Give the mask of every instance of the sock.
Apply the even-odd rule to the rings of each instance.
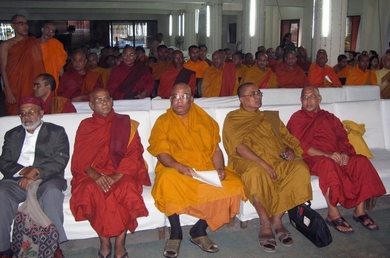
[[[207,234],[206,230],[208,226],[207,222],[205,220],[199,219],[197,223],[190,229],[190,234],[192,238],[195,238],[201,236],[206,236]]]
[[[175,214],[172,215],[168,217],[171,226],[171,230],[170,239],[181,239],[183,238],[182,229],[180,224],[179,215]]]

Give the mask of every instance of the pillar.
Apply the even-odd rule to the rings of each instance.
[[[251,0],[246,0],[248,1],[243,1],[243,15],[242,30],[243,34],[242,38],[243,44],[243,52],[248,52],[255,53],[259,45],[264,45],[265,41],[265,0],[255,0],[256,4],[255,5],[256,12],[255,25],[255,34],[252,36],[250,36],[250,19],[251,21],[250,12],[251,7],[250,4]]]
[[[222,4],[210,4],[210,35],[206,40],[207,46],[209,50],[209,52],[213,52],[221,48],[222,48]]]

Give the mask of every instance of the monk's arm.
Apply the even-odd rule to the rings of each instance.
[[[7,41],[0,44],[0,63],[1,73],[3,81],[4,86],[4,90],[6,97],[7,102],[11,104],[17,103],[16,102],[16,100],[12,92],[11,85],[9,84],[9,80],[7,72],[8,56],[8,51],[10,47],[9,41],[8,43]]]
[[[236,147],[236,151],[238,155],[246,159],[250,160],[259,164],[264,168],[272,179],[275,179],[276,177],[276,173],[274,169],[269,165],[260,157],[255,153],[248,147],[242,143]]]
[[[218,144],[217,143],[216,150],[213,155],[212,159],[214,166],[218,173],[220,180],[226,179],[225,178],[224,164],[224,160],[223,155],[221,149],[220,149]]]
[[[310,147],[307,153],[308,155],[313,156],[324,156],[333,159],[335,162],[340,163],[342,160],[342,155],[344,155],[337,152],[329,153],[316,149],[312,147]]]
[[[87,175],[88,175],[95,181],[104,192],[108,192],[112,184],[110,184],[109,179],[107,176],[101,174],[96,171],[91,167],[90,167],[85,171]]]
[[[176,168],[175,169],[180,173],[184,175],[192,177],[193,173],[194,173],[193,169],[178,162],[170,155],[166,153],[161,153],[157,155],[157,159],[166,167]]]

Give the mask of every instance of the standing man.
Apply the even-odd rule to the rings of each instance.
[[[3,149],[0,159],[0,171],[4,177],[0,182],[0,258],[12,257],[12,253],[10,249],[10,228],[18,207],[19,203],[24,202],[26,198],[26,192],[30,184],[38,179],[42,179],[37,192],[37,198],[41,206],[42,210],[48,217],[57,229],[59,234],[59,244],[67,240],[63,226],[63,205],[64,195],[62,192],[67,188],[67,184],[64,178],[64,171],[69,159],[69,142],[64,128],[41,120],[44,114],[41,104],[41,99],[29,96],[21,99],[19,103],[19,115],[23,124],[12,129],[5,134]],[[63,257],[62,252],[58,245],[54,257],[57,258]]]
[[[45,71],[40,43],[35,37],[28,37],[28,30],[29,28],[27,19],[23,15],[17,14],[12,17],[11,22],[11,26],[15,32],[15,37],[1,43],[0,48],[0,64],[2,77],[4,85],[4,90],[6,99],[5,103],[8,111],[8,115],[18,115],[18,103],[20,99],[26,96],[31,96],[33,93],[32,87],[30,86],[38,74],[44,73]]]
[[[55,24],[51,22],[47,22],[42,26],[41,31],[42,35],[38,40],[40,41],[44,64],[46,73],[51,74],[55,79],[56,85],[59,85],[59,80],[64,72],[64,66],[66,62],[68,55],[64,49],[63,43],[52,37],[54,37],[56,29]],[[53,92],[57,95],[57,89]]]

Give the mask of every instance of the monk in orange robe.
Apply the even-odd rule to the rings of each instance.
[[[153,63],[152,63],[149,65],[151,69],[152,73],[153,76],[156,81],[159,81],[162,74],[167,70],[171,68],[171,62],[169,61],[167,61],[168,55],[168,48],[164,45],[159,45],[157,49],[158,59],[157,57],[157,62]]]
[[[126,47],[122,53],[122,60],[121,64],[113,68],[110,74],[107,85],[107,89],[111,95],[115,100],[126,99],[143,99],[146,97],[150,97],[153,91],[154,87],[154,80],[152,75],[146,65],[140,64],[135,65],[135,61],[136,55],[133,47]]]
[[[148,150],[152,155],[157,157],[158,161],[155,171],[156,177],[152,192],[157,208],[168,216],[171,227],[171,233],[164,250],[164,257],[177,257],[183,236],[180,224],[179,215],[186,214],[199,218],[199,221],[190,229],[191,242],[198,246],[204,251],[214,253],[220,249],[208,236],[206,230],[208,226],[214,231],[225,224],[239,212],[240,198],[246,199],[242,182],[234,171],[224,165],[222,152],[218,145],[220,141],[218,124],[202,109],[193,103],[191,88],[185,84],[177,84],[172,88],[171,97],[171,108],[157,119],[151,132]],[[213,186],[194,179],[195,172],[200,173],[211,170],[218,174],[222,187]]]
[[[259,89],[272,88],[278,88],[276,75],[272,72],[271,68],[267,67],[268,63],[268,57],[265,53],[259,52],[257,55],[256,60],[256,64],[250,68],[248,70],[243,78],[241,83],[252,82],[256,85],[257,85]],[[237,89],[234,91],[237,92]]]
[[[328,205],[327,223],[335,228],[338,232],[349,234],[355,231],[350,225],[341,215],[336,205],[339,204],[346,208],[355,208],[353,215],[353,219],[363,225],[366,229],[373,230],[379,229],[375,223],[367,213],[364,208],[364,201],[372,197],[380,196],[387,193],[377,172],[369,160],[365,156],[356,154],[354,148],[349,142],[346,131],[339,119],[332,114],[326,111],[321,109],[319,105],[322,99],[318,88],[311,86],[307,86],[302,90],[301,97],[302,109],[294,113],[288,122],[287,127],[292,134],[300,140],[300,145],[303,150],[303,158],[309,167],[311,174],[319,177],[319,185]]]
[[[310,84],[315,86],[318,87],[342,87],[342,84],[333,70],[333,68],[326,64],[328,61],[327,54],[323,49],[322,51],[318,51],[316,57],[316,62],[313,62],[310,67],[308,76],[309,82]]]
[[[238,81],[237,86],[242,80],[242,79],[249,68],[247,67],[249,66],[244,65],[243,62],[245,58],[245,56],[244,54],[240,52],[237,52],[232,55],[232,61],[235,65],[236,76]],[[233,95],[235,92],[235,90],[233,90]]]
[[[69,98],[72,102],[76,102],[85,101],[89,100],[89,93],[95,88],[104,87],[101,74],[96,72],[90,71],[86,68],[87,61],[88,61],[84,52],[80,50],[78,50],[74,52],[73,51],[71,67],[65,72],[61,78],[59,87],[58,92],[58,96]]]
[[[92,91],[89,105],[94,112],[91,118],[87,118],[81,122],[77,131],[71,167],[73,177],[71,183],[72,187],[71,191],[70,208],[76,221],[88,220],[100,239],[99,257],[111,257],[111,247],[110,238],[115,236],[115,257],[128,257],[124,246],[127,230],[133,233],[138,225],[136,218],[147,216],[148,212],[142,197],[142,185],[150,186],[151,184],[145,163],[142,156],[143,149],[137,129],[139,123],[133,120],[128,116],[115,113],[112,107],[113,101],[106,89],[99,88]]]
[[[39,39],[41,46],[46,73],[53,75],[55,79],[56,85],[59,85],[59,80],[64,72],[64,68],[68,55],[64,49],[63,43],[52,37],[54,37],[56,29],[54,23],[50,22],[46,22],[41,29],[42,35]],[[57,94],[57,89],[55,89],[54,93]]]
[[[45,73],[46,74],[41,74],[35,79],[33,88],[34,92],[34,96],[42,100],[42,108],[45,114],[69,113],[76,113],[76,109],[69,99],[64,97],[59,96],[55,96],[54,92],[56,87],[56,82],[54,78],[51,74]]]
[[[162,98],[166,99],[170,98],[172,88],[175,84],[180,83],[184,83],[189,85],[193,93],[197,92],[196,91],[196,83],[195,74],[193,70],[187,69],[183,67],[184,61],[183,53],[179,50],[175,50],[172,54],[172,59],[173,63],[171,68],[163,73],[160,79],[158,90],[158,96]],[[198,62],[203,62],[202,60]]]
[[[203,78],[204,72],[209,66],[207,62],[199,60],[199,49],[197,46],[193,45],[188,48],[188,51],[190,58],[183,66],[187,69],[195,72],[196,79],[198,79]]]
[[[253,54],[249,52],[245,54],[244,64],[249,68],[253,66],[254,65],[254,61]]]
[[[27,19],[22,15],[14,15],[11,20],[11,26],[15,32],[15,37],[1,43],[0,48],[0,64],[2,77],[4,85],[4,91],[6,99],[5,103],[8,111],[8,115],[18,115],[18,103],[21,98],[33,95],[33,90],[31,84],[37,75],[45,72],[45,70],[40,43],[35,37],[28,37],[28,27]]]
[[[107,82],[110,75],[110,72],[106,69],[98,66],[98,57],[96,53],[91,53],[87,55],[88,62],[87,64],[89,71],[97,72],[97,73],[101,74],[104,87],[108,86],[107,85]]]
[[[278,83],[278,88],[301,88],[309,84],[308,78],[304,72],[296,63],[297,59],[295,53],[291,51],[292,52],[287,52],[284,56],[284,60],[278,67],[276,71],[276,75]]]
[[[207,63],[210,67],[212,65],[212,61],[211,60],[207,58],[207,54],[208,50],[206,45],[199,45],[199,60],[207,62]]]
[[[225,61],[225,53],[222,51],[215,51],[212,56],[213,65],[206,69],[204,75],[201,88],[202,92],[202,97],[234,96],[234,90],[235,86],[238,82],[235,71],[235,66],[233,62],[227,63]]]
[[[338,64],[336,64],[333,68],[334,71],[342,84],[343,85],[345,84],[348,73],[351,68],[352,70],[352,67],[348,65],[348,61],[347,56],[342,54],[338,56]]]
[[[360,55],[358,58],[358,65],[351,69],[348,73],[345,85],[378,85],[375,71],[367,69],[369,64],[369,57],[366,55]]]

